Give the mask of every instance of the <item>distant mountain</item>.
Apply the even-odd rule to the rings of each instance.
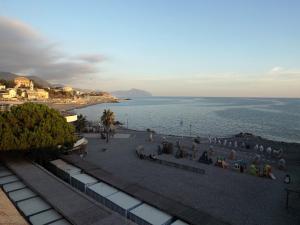
[[[33,80],[34,83],[40,86],[45,88],[48,87],[52,87],[52,84],[51,84],[45,80],[39,77],[35,76],[25,76],[29,78],[27,79]],[[19,75],[13,73],[7,72],[0,72],[0,79],[9,80],[13,80],[17,77],[19,77]]]
[[[0,79],[9,80],[13,80],[17,77],[19,76],[17,75],[12,73],[6,72],[0,72]]]
[[[149,97],[153,95],[149,92],[142,90],[136,89],[132,88],[134,89],[126,90],[122,90],[111,92],[111,94],[117,97],[131,98],[136,97]]]

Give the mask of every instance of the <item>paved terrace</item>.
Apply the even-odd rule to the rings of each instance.
[[[163,199],[173,200],[180,203],[188,208],[193,209],[201,213],[196,215],[192,214],[191,221],[195,219],[194,224],[212,224],[225,221],[233,225],[293,225],[300,224],[300,215],[293,209],[287,211],[285,208],[285,199],[286,195],[284,190],[287,186],[283,182],[284,173],[278,173],[274,171],[277,180],[256,177],[249,175],[223,169],[210,165],[201,164],[194,161],[189,161],[194,165],[205,170],[204,175],[194,173],[163,165],[159,165],[155,163],[137,158],[135,152],[135,148],[139,145],[144,145],[146,150],[151,149],[157,149],[157,145],[162,138],[156,135],[154,138],[155,142],[150,144],[147,140],[149,135],[145,132],[139,132],[123,130],[120,133],[127,133],[132,134],[130,138],[113,138],[110,143],[106,144],[105,141],[90,135],[88,147],[88,154],[85,159],[74,163],[81,166],[85,163],[84,168],[90,173],[120,188],[124,189],[133,195],[144,199],[153,205],[157,205],[162,209],[168,209],[176,211],[180,214],[180,209],[174,206],[171,200],[165,204]],[[201,144],[198,148],[200,153],[208,149],[208,144]],[[176,141],[176,137],[167,137],[168,140]],[[116,180],[112,177],[122,178],[122,181]],[[181,216],[185,213],[189,214],[184,209]],[[191,143],[191,138],[187,142]],[[106,148],[105,152],[102,148]],[[132,184],[128,186],[128,182]]]
[[[75,155],[61,157],[62,159],[79,167],[89,174],[115,187],[120,189],[125,192],[161,210],[188,222],[193,225],[199,225],[197,224],[206,225],[224,225],[229,224],[222,221],[213,217],[206,213],[201,212],[172,199],[166,197],[158,193],[152,191],[136,183],[131,183],[102,169],[102,168],[93,164],[82,160],[79,156]]]
[[[55,208],[60,213],[71,222],[76,225],[121,225],[126,224],[125,219],[117,214],[104,207],[75,190],[67,184],[61,181],[43,169],[25,160],[19,160],[17,161],[6,161],[6,165],[32,189],[36,192]]]

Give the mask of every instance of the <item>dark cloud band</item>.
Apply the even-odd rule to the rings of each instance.
[[[75,78],[84,78],[86,75],[98,73],[97,65],[105,59],[101,54],[85,54],[73,57],[68,56],[66,53],[59,51],[58,46],[50,42],[31,27],[17,20],[0,16],[0,71],[19,73],[29,73],[33,75],[36,75],[48,80],[59,80],[67,82]]]

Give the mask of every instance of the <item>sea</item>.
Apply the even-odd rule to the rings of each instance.
[[[225,137],[242,132],[248,132],[269,139],[279,141],[300,143],[300,99],[272,98],[236,98],[214,97],[141,97],[119,103],[106,103],[94,105],[75,110],[77,113],[85,115],[89,121],[99,122],[104,109],[111,109],[115,114],[115,119],[121,122],[126,127],[130,129],[141,130],[151,129],[158,133],[182,136],[219,137]]]

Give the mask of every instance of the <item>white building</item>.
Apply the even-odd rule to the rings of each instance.
[[[37,89],[35,90],[28,90],[26,91],[27,95],[27,98],[30,100],[39,100],[48,99],[49,97],[49,93],[43,89]]]
[[[7,91],[6,92],[2,94],[2,98],[7,99],[15,98],[17,95],[17,93],[15,89],[7,89]]]
[[[69,86],[65,86],[64,88],[63,86],[63,91],[66,92],[72,92],[73,90],[73,88]]]

